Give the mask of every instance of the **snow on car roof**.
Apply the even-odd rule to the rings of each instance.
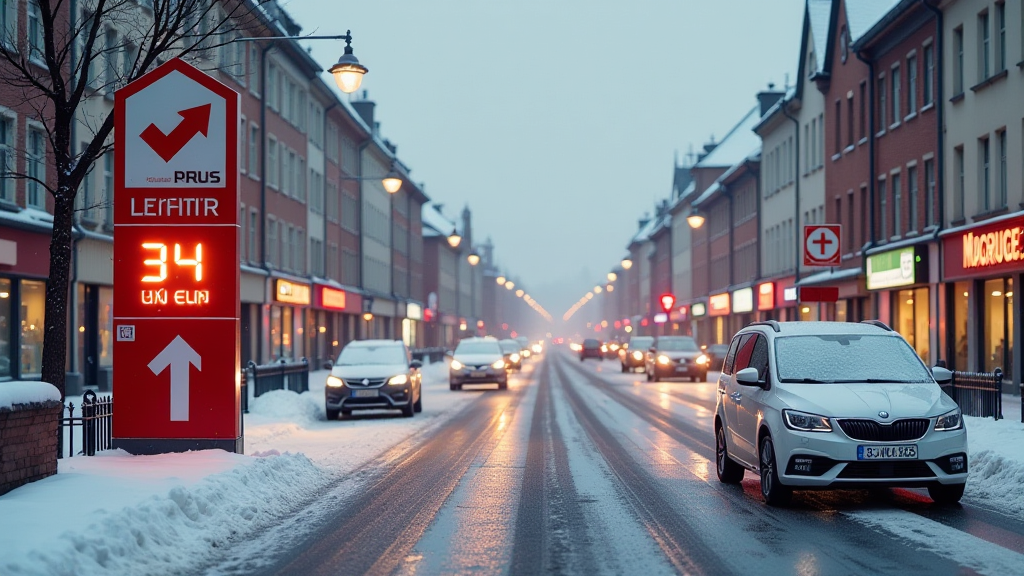
[[[794,321],[792,322],[778,322],[780,329],[779,335],[850,334],[882,334],[887,335],[896,333],[870,323],[854,322],[808,321]]]
[[[401,345],[403,343],[397,340],[377,339],[372,339],[370,340],[359,340],[350,342],[347,346],[360,347],[373,347],[397,345]]]

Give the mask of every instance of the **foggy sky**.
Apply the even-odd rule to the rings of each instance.
[[[804,5],[802,0],[343,0],[286,0],[281,2],[308,34],[340,34],[351,28],[355,54],[370,70],[362,85],[376,105],[382,136],[398,145],[399,156],[434,202],[444,202],[446,214],[453,219],[467,202],[473,212],[475,240],[493,239],[497,262],[557,318],[619,262],[641,216],[670,193],[674,154],[700,148],[712,135],[719,139],[755,102],[755,93],[772,83],[794,82]],[[326,69],[341,55],[343,44],[332,41],[309,41],[313,55]]]

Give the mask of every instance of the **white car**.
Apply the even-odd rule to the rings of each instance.
[[[967,436],[959,407],[938,385],[949,381],[953,374],[940,366],[929,371],[903,337],[881,322],[766,322],[749,324],[732,339],[719,382],[715,422],[717,476],[724,483],[739,483],[747,469],[760,475],[762,496],[769,505],[786,504],[793,489],[879,487],[926,487],[936,503],[955,503],[962,497],[968,475]]]
[[[491,337],[475,338],[477,337],[462,339],[453,354],[450,365],[450,391],[460,390],[464,384],[496,383],[499,390],[507,390],[508,378],[508,364],[499,341]]]

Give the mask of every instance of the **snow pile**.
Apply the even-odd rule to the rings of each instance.
[[[996,420],[964,416],[968,433],[969,451],[969,478],[965,494],[969,499],[989,505],[1008,514],[1018,516],[1024,513],[1024,500],[1019,493],[1024,481],[1024,424],[1013,420]]]
[[[301,394],[286,390],[275,390],[263,394],[250,401],[249,409],[251,414],[293,422],[297,424],[306,424],[325,420],[324,398],[322,393],[305,392]]]
[[[109,509],[90,510],[92,522],[54,537],[39,537],[40,527],[32,524],[33,490],[26,490],[6,501],[4,517],[17,517],[20,521],[6,523],[0,534],[6,550],[0,564],[0,573],[13,575],[130,574],[167,575],[189,573],[234,542],[278,521],[329,479],[306,456],[293,454],[253,458],[216,451],[205,451],[178,455],[139,457],[116,452],[82,463],[87,466],[99,462],[122,471],[118,475],[64,473],[31,486],[51,497],[63,494],[74,497],[67,505],[75,509],[95,498],[108,501]],[[168,489],[119,509],[117,492],[136,493],[148,475],[150,481],[172,485]],[[161,479],[180,469],[187,475],[190,465],[207,472],[211,464],[230,469],[192,482],[179,478]],[[64,518],[58,526],[75,525],[76,518]],[[55,518],[35,521],[53,527]],[[56,490],[46,490],[46,484],[64,484]],[[123,475],[130,468],[135,478]]]
[[[49,383],[37,381],[9,381],[0,386],[0,409],[11,408],[15,404],[38,403],[48,401],[60,401],[60,392],[56,387]]]

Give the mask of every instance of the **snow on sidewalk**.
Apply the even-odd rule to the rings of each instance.
[[[309,393],[275,391],[253,400],[245,420],[245,456],[214,450],[150,456],[133,456],[121,451],[104,451],[93,457],[76,457],[59,460],[58,475],[21,487],[0,498],[0,575],[184,574],[218,555],[218,549],[273,524],[306,501],[320,487],[363,466],[393,446],[412,441],[472,401],[479,393],[448,391],[446,363],[424,367],[423,412],[412,418],[396,417],[397,412],[359,412],[349,421],[326,421],[322,394],[328,371],[312,372]]]

